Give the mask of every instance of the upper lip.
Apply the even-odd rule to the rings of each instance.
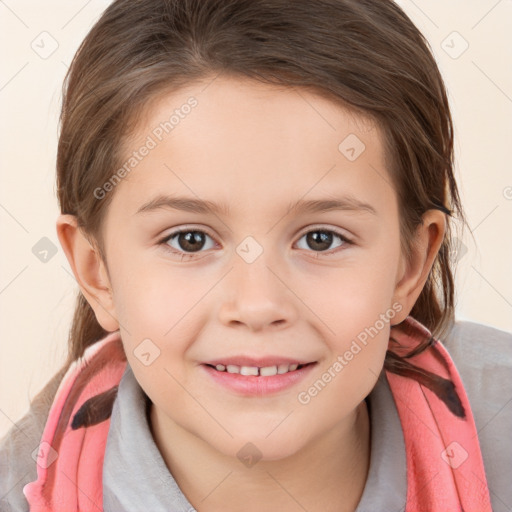
[[[203,364],[215,366],[220,365],[235,365],[240,367],[244,366],[249,367],[267,367],[283,365],[288,364],[286,365],[296,364],[301,365],[316,362],[312,360],[304,360],[280,356],[268,356],[259,358],[243,356],[237,356],[225,357],[204,362]]]

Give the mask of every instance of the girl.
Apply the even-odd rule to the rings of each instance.
[[[223,510],[346,511],[488,511],[512,505],[512,494],[502,479],[508,470],[505,447],[498,449],[489,441],[503,435],[510,410],[498,415],[497,404],[512,391],[503,378],[510,364],[510,336],[496,330],[454,321],[454,290],[450,257],[452,217],[465,221],[453,173],[453,130],[444,84],[422,34],[393,2],[380,0],[145,0],[117,0],[107,9],[78,50],[67,76],[57,163],[57,182],[61,213],[57,222],[57,234],[81,289],[70,334],[69,361],[34,401],[32,414],[21,423],[24,434],[32,427],[37,443],[20,442],[11,432],[2,447],[2,503],[14,510],[49,511]],[[497,352],[504,362],[492,371],[500,387],[477,388]],[[477,430],[476,417],[489,419],[489,432]]]

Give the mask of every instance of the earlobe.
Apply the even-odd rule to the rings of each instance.
[[[57,220],[57,234],[61,245],[65,253],[76,280],[80,287],[81,291],[94,311],[98,322],[105,330],[111,332],[120,328],[115,312],[112,289],[105,264],[102,259],[97,248],[93,246],[77,224],[77,220],[74,215],[60,214]]]
[[[426,211],[423,217],[423,222],[418,226],[411,250],[411,257],[409,261],[402,255],[393,299],[393,303],[398,302],[402,305],[403,309],[396,317],[396,323],[403,321],[410,313],[424,286],[444,238],[446,230],[446,217],[443,212],[435,209]]]

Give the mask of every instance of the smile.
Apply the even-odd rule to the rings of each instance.
[[[225,372],[233,374],[239,374],[245,376],[260,376],[265,377],[285,374],[300,369],[307,365],[303,364],[285,364],[261,367],[253,366],[239,366],[231,364],[226,365],[218,364],[214,366],[208,365],[220,372]],[[307,364],[313,364],[312,362]]]
[[[306,378],[317,364],[317,362],[302,364],[294,363],[265,366],[240,366],[232,364],[224,364],[216,362],[216,364],[203,364],[200,366],[212,382],[233,393],[245,396],[262,396],[271,395],[288,390],[299,385],[300,382]]]

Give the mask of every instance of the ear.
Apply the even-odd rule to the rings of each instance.
[[[97,320],[103,329],[110,332],[120,329],[115,313],[112,290],[106,266],[102,259],[98,249],[92,245],[77,224],[77,218],[73,215],[66,215],[60,214],[57,220],[57,235],[76,279],[84,296],[94,311]]]
[[[443,241],[446,229],[446,217],[444,213],[436,209],[431,209],[424,213],[422,223],[417,228],[411,250],[412,252],[410,261],[406,260],[405,256],[401,255],[399,270],[392,303],[398,302],[404,307],[396,317],[394,323],[398,324],[408,316],[421,292]]]

